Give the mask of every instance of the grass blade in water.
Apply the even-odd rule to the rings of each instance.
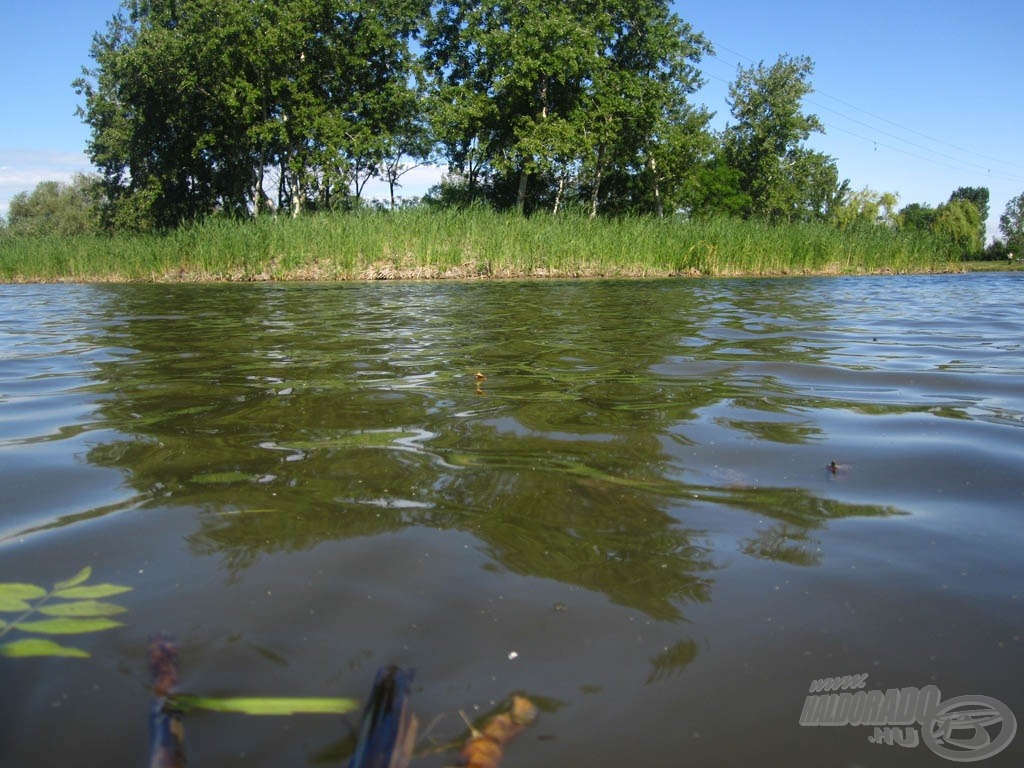
[[[358,702],[352,699],[338,698],[294,697],[235,697],[225,698],[196,696],[187,694],[182,694],[173,697],[175,704],[181,711],[186,712],[195,709],[260,716],[283,716],[299,714],[345,714],[358,708]]]

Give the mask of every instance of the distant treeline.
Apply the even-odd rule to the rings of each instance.
[[[114,231],[166,230],[216,214],[237,218],[359,208],[372,178],[388,183],[392,209],[404,175],[422,163],[443,165],[448,174],[428,199],[440,205],[480,204],[527,213],[577,210],[585,215],[682,215],[692,219],[723,216],[779,222],[828,222],[843,228],[865,225],[920,228],[943,236],[964,254],[982,251],[989,190],[963,188],[937,209],[911,205],[898,212],[896,194],[853,190],[839,175],[835,159],[805,146],[810,134],[825,130],[817,116],[803,112],[814,64],[808,57],[783,55],[773,63],[740,68],[729,90],[730,123],[722,132],[710,128],[711,111],[691,99],[702,83],[699,63],[714,51],[711,42],[671,11],[669,0],[281,0],[126,0],[122,9],[93,40],[91,65],[74,84],[84,102],[79,113],[92,132],[87,151],[100,175],[94,183],[80,180],[72,193],[95,213],[90,225]],[[26,194],[11,203],[8,229],[24,219]]]

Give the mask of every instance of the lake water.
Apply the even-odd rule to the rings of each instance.
[[[457,712],[480,719],[520,692],[541,705],[540,718],[509,745],[502,766],[932,766],[952,764],[927,746],[875,743],[871,725],[813,726],[800,724],[812,680],[867,673],[865,691],[937,686],[944,702],[963,696],[997,699],[1004,717],[993,725],[961,731],[942,748],[970,756],[1024,713],[1024,274],[826,279],[300,285],[0,286],[0,581],[51,585],[91,564],[94,581],[125,585],[120,628],[56,640],[88,651],[90,659],[0,658],[0,766],[144,765],[148,748],[147,638],[171,632],[181,648],[181,690],[214,696],[367,696],[377,668],[391,663],[417,668],[412,707],[425,729],[413,766],[452,766],[467,732]],[[266,718],[195,712],[185,719],[190,766],[343,765],[358,715]],[[1022,765],[1024,734],[982,765]]]

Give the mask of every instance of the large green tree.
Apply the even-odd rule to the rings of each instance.
[[[1006,240],[1008,250],[1018,257],[1024,257],[1024,192],[1008,201],[1003,214],[1000,217],[1000,229]]]
[[[663,209],[668,189],[680,174],[674,164],[700,153],[700,143],[692,133],[703,128],[708,116],[685,101],[701,83],[695,64],[710,48],[706,40],[671,12],[666,0],[604,1],[554,4],[533,0],[439,0],[424,42],[426,70],[431,85],[430,118],[441,151],[472,196],[484,195],[497,204],[524,209],[548,204],[555,211],[570,197],[586,202],[592,213],[612,199],[625,206],[647,205],[647,210]]]
[[[990,190],[986,187],[960,187],[951,194],[949,199],[950,203],[960,200],[968,201],[976,207],[980,217],[979,232],[980,244],[984,244],[986,237],[986,223],[989,216]]]
[[[900,209],[897,219],[901,229],[923,232],[931,231],[938,212],[928,204],[912,203]]]
[[[895,226],[898,220],[896,209],[899,197],[894,193],[879,193],[866,187],[856,191],[850,189],[844,184],[839,202],[833,209],[830,219],[839,229],[860,226],[881,224],[887,226]]]
[[[728,100],[735,122],[726,128],[724,139],[724,155],[727,163],[738,171],[740,191],[750,199],[748,215],[775,220],[821,219],[826,217],[837,202],[839,193],[838,174],[833,158],[809,149],[803,144],[814,132],[825,132],[819,117],[803,112],[802,101],[813,89],[810,83],[814,65],[809,57],[783,55],[770,67],[763,62],[748,68],[740,68],[737,78],[730,86]]]
[[[85,101],[80,114],[93,131],[87,151],[103,175],[114,225],[168,227],[218,211],[239,215],[254,214],[273,202],[271,193],[277,191],[277,206],[295,212],[308,205],[332,206],[352,195],[358,197],[367,179],[378,172],[397,135],[410,124],[411,55],[408,43],[421,26],[426,4],[415,0],[130,0],[94,39],[92,54],[95,64],[75,84]]]
[[[967,188],[961,187],[951,195],[949,201],[934,208],[926,204],[913,203],[900,210],[896,219],[901,229],[932,233],[946,243],[954,257],[975,257],[981,254],[984,248],[985,222],[983,210],[987,211],[988,190],[984,188]],[[984,205],[985,209],[979,209],[978,202]]]
[[[710,43],[659,0],[642,0],[606,6],[607,19],[598,26],[600,65],[585,102],[587,153],[582,160],[582,191],[586,192],[591,215],[596,215],[599,205],[613,210],[662,214],[684,206],[687,178],[709,157],[714,145],[707,126],[711,116],[705,108],[693,106],[688,98],[703,84],[697,65],[703,56],[712,52]]]
[[[40,182],[31,192],[21,192],[13,196],[10,202],[6,224],[7,234],[35,236],[43,235],[70,236],[95,233],[99,226],[99,205],[100,195],[97,188],[97,177],[78,173],[70,183],[51,181]]]
[[[976,256],[982,252],[984,243],[983,237],[984,225],[980,212],[974,203],[968,199],[954,199],[938,207],[931,230],[950,244],[955,254],[961,257]]]

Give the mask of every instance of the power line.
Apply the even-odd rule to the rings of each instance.
[[[972,155],[981,159],[1001,164],[1022,167],[1015,163],[1008,163],[1003,159],[996,158],[935,138],[916,130],[902,125],[885,117],[880,116],[856,106],[838,97],[816,89],[815,92],[832,99],[873,118],[889,124],[907,132],[966,154]]]
[[[943,166],[958,171],[982,171],[986,174],[1006,181],[1017,182],[1024,182],[1024,176],[1017,176],[1010,174],[995,172],[990,168],[961,160],[952,156],[937,152],[927,147],[915,144],[895,135],[880,131],[879,132],[890,137],[917,147],[925,152],[929,152],[946,158],[949,162],[915,153],[900,147],[889,144],[836,125],[827,126],[829,131],[835,130],[848,134],[871,144],[876,148],[881,147],[907,156],[925,162]],[[873,130],[878,130],[873,126],[845,115],[824,105],[817,104],[809,100],[809,102],[829,111],[835,112],[845,118]],[[707,74],[708,77],[730,85],[728,80],[717,75]]]
[[[832,129],[848,134],[879,147],[894,151],[916,159],[946,167],[958,171],[969,170],[963,162],[952,157],[953,161],[961,165],[956,165],[920,155],[899,147],[884,143],[840,127],[832,126]],[[1019,182],[1024,182],[1024,177],[995,173],[990,169],[985,169],[985,173],[1006,181]]]
[[[931,136],[859,107],[844,99],[821,90],[814,89],[814,93],[833,100],[867,116],[929,141],[995,164],[1000,167],[1024,168],[1018,164],[973,151]],[[808,99],[808,103],[831,112],[851,122],[935,156],[993,175],[992,169],[989,164],[983,165],[959,158],[894,134],[813,100]],[[873,143],[924,161],[936,163],[959,170],[964,168],[956,168],[934,158],[921,156],[834,126],[829,126]],[[753,63],[754,59],[742,53],[726,46],[716,45],[718,49],[729,52],[735,56]],[[1024,177],[1000,172],[996,172],[996,176],[1008,181],[1023,181]],[[730,67],[740,67],[739,63],[725,59],[715,53],[711,57]],[[708,77],[726,82],[723,78],[709,74]]]
[[[959,168],[945,163],[946,166],[958,170],[979,170],[992,175],[992,168],[988,165],[983,165],[965,160],[933,149],[901,137],[883,130],[812,100],[808,99],[808,103],[838,115],[851,122],[868,128],[882,135],[902,142],[925,152],[958,164]],[[941,163],[941,161],[920,156],[860,135],[854,132],[833,125],[828,128],[842,131],[882,146],[900,151],[909,156],[929,162]],[[997,172],[997,174],[1010,181],[1024,181],[1024,176],[1016,176]]]

